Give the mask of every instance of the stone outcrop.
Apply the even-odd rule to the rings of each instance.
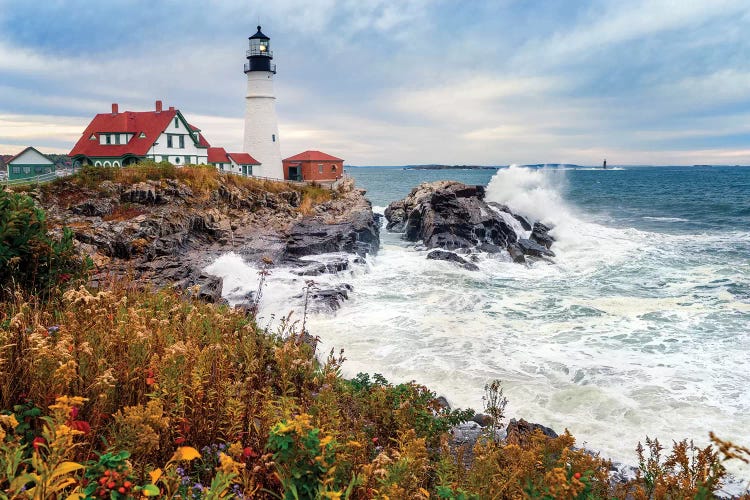
[[[457,264],[461,267],[468,270],[473,271],[479,270],[478,266],[472,263],[467,261],[455,253],[448,251],[437,249],[428,253],[427,259],[432,260],[441,260],[453,262]]]
[[[421,242],[428,248],[446,251],[465,250],[495,253],[507,251],[513,261],[519,263],[526,263],[526,257],[545,258],[555,256],[550,249],[554,240],[549,234],[550,228],[538,222],[532,223],[527,217],[512,212],[507,206],[485,201],[485,189],[481,186],[468,185],[455,181],[440,181],[431,183],[425,183],[413,189],[408,196],[389,205],[384,212],[387,221],[386,230],[403,233],[403,238],[409,241]],[[477,267],[457,255],[449,252],[441,253],[431,253],[427,257],[453,261],[467,268]],[[529,238],[525,238],[525,231],[531,231]]]
[[[91,189],[72,182],[52,185],[36,198],[47,212],[52,226],[66,225],[72,229],[79,248],[93,258],[99,269],[92,283],[127,274],[140,281],[146,280],[156,286],[176,286],[213,303],[221,300],[221,279],[203,274],[202,269],[220,254],[233,251],[252,261],[305,268],[311,275],[342,270],[349,266],[349,260],[299,261],[298,257],[330,252],[346,252],[362,256],[376,253],[379,246],[379,223],[362,191],[354,187],[353,181],[347,180],[332,192],[331,199],[302,212],[301,207],[303,195],[299,188],[290,185],[288,190],[266,190],[261,183],[244,183],[218,174],[217,185],[197,193],[187,184],[175,179],[152,180],[130,184],[105,181]]]

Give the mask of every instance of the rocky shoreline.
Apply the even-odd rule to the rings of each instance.
[[[242,183],[223,175],[218,175],[218,186],[205,192],[197,193],[187,184],[175,179],[149,180],[132,184],[104,181],[91,188],[63,182],[32,194],[46,211],[53,227],[70,226],[80,251],[92,258],[96,268],[91,285],[128,276],[133,280],[159,287],[171,286],[196,293],[199,298],[211,302],[222,302],[222,279],[206,273],[203,269],[220,255],[231,251],[263,267],[286,266],[296,268],[301,277],[338,272],[349,266],[349,259],[319,261],[299,258],[334,252],[358,254],[358,260],[378,251],[380,220],[373,213],[364,191],[355,187],[352,179],[345,179],[331,194],[330,199],[312,207],[305,214],[300,210],[303,194],[291,186],[277,183],[273,191]],[[322,291],[316,297],[330,303],[332,297],[342,301],[346,295],[342,290]]]

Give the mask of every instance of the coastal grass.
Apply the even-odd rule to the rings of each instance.
[[[131,498],[155,491],[168,498],[212,498],[220,495],[259,498],[709,498],[724,477],[724,459],[750,457],[750,451],[715,439],[716,445],[700,450],[685,441],[666,456],[657,441],[648,440],[646,449],[640,447],[641,475],[627,484],[611,485],[608,461],[574,446],[575,439],[567,432],[554,440],[538,432],[514,440],[480,439],[473,450],[450,449],[447,430],[474,412],[442,408],[431,390],[416,383],[392,385],[382,377],[362,374],[349,381],[341,376],[343,353],[332,353],[318,362],[310,345],[302,340],[291,317],[283,318],[274,328],[260,328],[251,316],[229,308],[190,300],[172,290],[148,291],[132,283],[117,282],[95,293],[83,287],[66,290],[57,300],[39,301],[20,292],[0,305],[0,461],[0,492],[10,498],[60,498],[59,494],[82,494],[94,481],[93,497]],[[35,488],[51,492],[42,497],[23,494]],[[502,420],[502,407],[487,412]],[[474,457],[467,466],[462,458],[469,450]]]
[[[74,201],[79,200],[76,194],[81,192],[81,188],[103,192],[102,183],[107,182],[130,186],[141,182],[170,180],[179,182],[189,187],[195,197],[206,199],[222,185],[237,188],[254,193],[271,193],[276,194],[293,191],[299,193],[300,201],[299,211],[304,214],[310,213],[313,207],[330,200],[336,194],[331,190],[316,184],[291,183],[224,173],[209,165],[187,165],[179,167],[167,162],[146,161],[127,167],[100,167],[86,166],[71,176],[60,178],[38,187],[44,191],[51,193],[63,200],[69,198]],[[38,186],[32,185],[23,185],[12,188],[18,192],[28,192]]]

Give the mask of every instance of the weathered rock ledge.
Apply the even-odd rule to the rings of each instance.
[[[104,181],[92,188],[73,182],[56,183],[34,194],[38,202],[47,212],[52,226],[72,228],[79,248],[92,258],[97,268],[92,284],[128,275],[134,280],[150,283],[156,287],[171,286],[195,290],[201,298],[211,301],[221,301],[222,279],[204,273],[202,269],[220,254],[231,251],[238,253],[248,260],[269,265],[304,265],[309,275],[337,271],[349,263],[330,263],[300,262],[298,257],[330,252],[356,253],[361,256],[377,253],[379,245],[379,220],[375,217],[363,191],[355,188],[353,180],[345,179],[331,194],[330,200],[302,209],[305,191],[296,186],[277,183],[269,191],[263,183],[242,182],[218,174],[216,187],[195,194],[188,184],[175,179],[153,180],[131,184]]]
[[[485,187],[468,185],[455,181],[438,181],[431,183],[423,183],[415,188],[402,200],[391,203],[385,210],[388,231],[403,233],[404,240],[416,242],[421,241],[428,248],[442,250],[430,252],[428,258],[452,261],[467,269],[473,270],[476,266],[452,252],[457,251],[470,251],[492,253],[507,251],[514,262],[523,263],[529,258],[548,258],[556,255],[550,248],[555,240],[549,233],[551,228],[539,222],[532,223],[522,215],[513,213],[508,207],[491,202],[485,202]],[[528,238],[521,234],[522,231],[530,231]]]

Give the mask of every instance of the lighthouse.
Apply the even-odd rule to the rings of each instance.
[[[249,38],[249,48],[247,52],[247,62],[244,66],[244,71],[247,76],[247,87],[244,136],[244,151],[249,153],[262,164],[255,172],[256,175],[279,179],[284,179],[280,147],[280,143],[275,106],[275,98],[273,88],[273,77],[276,72],[276,65],[272,62],[273,56],[270,45],[270,39],[261,32],[261,26],[257,26],[257,32]]]

